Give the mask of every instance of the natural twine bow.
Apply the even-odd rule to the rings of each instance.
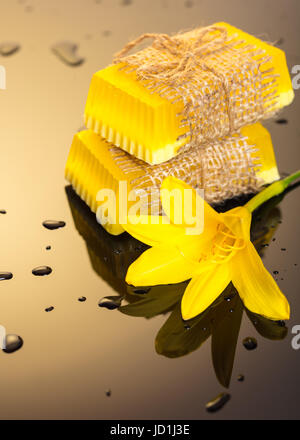
[[[211,26],[200,29],[197,36],[194,40],[184,39],[177,35],[171,38],[168,34],[148,33],[143,34],[136,39],[126,44],[124,48],[114,56],[114,63],[126,62],[131,64],[131,60],[138,59],[139,53],[127,57],[128,52],[146,39],[151,38],[154,40],[151,47],[159,51],[164,51],[173,56],[176,60],[172,61],[162,59],[160,63],[152,63],[148,61],[144,66],[137,66],[136,72],[152,78],[155,74],[155,77],[166,78],[176,77],[179,74],[192,70],[197,62],[196,57],[200,57],[210,55],[218,51],[228,39],[227,32],[225,28],[217,26]],[[220,36],[213,35],[208,41],[204,42],[204,40],[211,32],[219,32]]]
[[[164,85],[175,88],[185,85],[193,76],[196,68],[211,72],[216,77],[220,80],[225,96],[230,132],[234,131],[234,127],[230,102],[230,88],[227,79],[213,68],[204,63],[203,58],[213,54],[227,47],[228,35],[226,28],[218,26],[209,26],[199,30],[194,38],[183,38],[181,34],[171,37],[166,34],[146,33],[134,40],[126,44],[124,48],[118,53],[114,57],[113,63],[124,63],[135,67],[138,80],[151,80],[156,83],[158,87]],[[153,57],[154,61],[146,57],[144,51],[140,51],[132,55],[127,55],[129,51],[148,38],[154,39],[150,47],[160,52],[169,54],[172,57],[166,59],[164,56],[157,57]],[[193,107],[193,103],[188,104],[185,99],[185,115]]]

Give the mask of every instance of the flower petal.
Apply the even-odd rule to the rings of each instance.
[[[150,246],[163,246],[176,247],[180,253],[188,259],[194,259],[198,261],[201,254],[206,253],[211,244],[211,239],[213,234],[208,231],[199,235],[191,235],[187,234],[185,229],[171,223],[163,224],[162,216],[140,216],[141,223],[135,224],[129,215],[127,224],[122,225],[125,230],[136,239]],[[163,216],[165,220],[168,217]],[[188,264],[186,260],[184,264]]]
[[[224,213],[220,214],[220,216],[225,225],[230,229],[237,238],[242,238],[246,240],[250,240],[250,228],[251,224],[252,216],[248,209],[242,206],[239,206],[228,211]]]
[[[184,221],[186,216],[190,218],[195,216],[197,213],[197,208],[203,206],[204,220],[204,230],[211,226],[215,229],[219,220],[219,214],[198,194],[196,190],[186,183],[172,176],[169,176],[162,182],[160,195],[163,209],[165,213],[169,218],[173,224],[178,224],[178,218],[184,217],[181,223],[185,226],[193,226],[193,224],[187,223]],[[184,205],[184,195],[186,190],[190,190],[191,198],[186,200],[192,202],[190,207],[186,205]],[[172,191],[174,191],[174,197],[170,197]],[[174,209],[174,200],[176,203],[176,209]]]
[[[164,220],[169,220],[165,217],[163,221],[163,216],[150,216],[142,215],[138,217],[139,219],[139,223],[135,224],[136,218],[128,217],[127,224],[121,226],[131,235],[138,240],[150,246],[154,246],[162,244],[171,244],[180,239],[184,237],[184,229],[170,223],[169,222],[164,224]]]
[[[195,276],[190,282],[183,296],[181,304],[181,310],[183,319],[186,320],[191,319],[206,310],[223,291],[231,281],[229,268],[228,264],[211,264],[209,265],[205,264],[204,269],[201,274]]]
[[[132,263],[127,272],[126,278],[126,282],[135,286],[149,286],[165,284],[170,284],[182,282],[191,278],[194,271],[194,266],[191,261],[187,263],[187,261],[177,248],[162,246],[156,246],[147,250],[136,260]],[[199,265],[195,263],[195,267]]]
[[[231,261],[232,280],[245,306],[252,312],[273,320],[282,320],[289,319],[290,311],[289,305],[287,300],[280,290],[274,279],[264,266],[260,257],[250,241],[245,249],[238,251]]]

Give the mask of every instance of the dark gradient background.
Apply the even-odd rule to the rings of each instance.
[[[75,228],[65,191],[64,168],[73,135],[82,125],[84,106],[92,73],[110,63],[112,56],[131,38],[145,32],[169,33],[222,20],[273,42],[283,39],[281,46],[286,52],[289,68],[300,62],[299,0],[193,0],[135,0],[128,2],[117,0],[48,0],[34,1],[0,0],[0,44],[5,41],[18,41],[22,48],[15,54],[0,59],[7,72],[7,89],[0,92],[0,141],[1,161],[0,184],[0,209],[7,209],[7,215],[0,215],[0,269],[14,272],[14,279],[0,282],[0,322],[9,332],[21,335],[25,341],[22,349],[12,354],[0,353],[0,419],[66,419],[144,419],[285,418],[299,418],[300,351],[291,348],[291,326],[300,324],[299,259],[299,188],[288,194],[280,205],[282,221],[275,234],[276,239],[265,251],[265,265],[272,271],[279,270],[279,284],[289,300],[292,312],[287,337],[281,341],[271,341],[259,336],[244,313],[230,388],[231,400],[219,413],[209,414],[205,411],[205,403],[223,390],[216,378],[212,366],[210,340],[194,353],[178,359],[169,359],[155,353],[154,338],[167,316],[160,316],[150,319],[136,318],[97,307],[97,302],[102,296],[115,294],[113,290],[92,268],[84,240]],[[296,90],[294,103],[281,114],[289,123],[282,126],[271,121],[266,125],[271,132],[280,172],[288,173],[300,168],[299,137],[300,90]],[[79,44],[79,53],[86,58],[82,66],[72,67],[64,64],[49,49],[60,40],[69,40]],[[66,228],[50,231],[42,227],[42,221],[49,219],[66,220]],[[33,277],[31,269],[44,264],[51,266],[54,272],[48,277]],[[241,340],[247,336],[256,336],[259,348],[251,352],[245,350]],[[76,298],[84,294],[88,300],[81,304]],[[239,373],[246,375],[243,383],[236,381]],[[50,314],[43,310],[50,306],[56,307]],[[104,394],[109,387],[113,391],[110,398]],[[44,249],[47,245],[53,246],[49,252]]]

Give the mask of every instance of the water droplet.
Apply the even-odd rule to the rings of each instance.
[[[84,62],[84,58],[76,54],[78,47],[78,45],[68,41],[61,41],[63,42],[59,42],[52,46],[52,51],[64,62],[68,65],[73,66],[78,66]]]
[[[279,275],[279,271],[275,270],[274,269],[273,274],[277,275],[278,273]]]
[[[122,305],[121,304],[123,298],[120,296],[108,296],[99,300],[98,305],[99,307],[103,307],[109,309],[109,310],[113,310],[118,308]]]
[[[111,396],[111,389],[109,389],[105,391],[106,396],[109,397]]]
[[[23,339],[19,336],[15,334],[7,334],[5,340],[5,348],[2,350],[6,353],[12,353],[16,351],[22,347],[23,343]]]
[[[234,312],[234,309],[230,309],[229,312],[232,313]]]
[[[79,302],[83,302],[86,301],[87,298],[84,296],[80,297],[78,299]]]
[[[131,5],[132,1],[130,0],[122,0],[121,5],[126,6],[127,6]]]
[[[13,54],[19,50],[20,46],[18,43],[14,42],[4,42],[0,44],[0,54],[4,56],[8,56]]]
[[[283,118],[276,120],[276,123],[279,124],[287,124],[288,122],[288,120],[284,118]]]
[[[267,243],[263,244],[262,243],[262,247],[269,247],[269,244]]]
[[[276,238],[273,238],[272,240],[273,242],[276,241]]]
[[[46,245],[46,250],[50,250],[51,248],[51,246],[49,244],[47,247]]]
[[[13,274],[11,272],[1,271],[0,274],[0,281],[4,280],[8,280],[12,278],[13,278]]]
[[[47,312],[50,312],[54,310],[54,308],[55,307],[51,306],[47,308],[45,308],[46,313]]]
[[[243,374],[239,374],[237,378],[237,379],[239,382],[243,382],[245,380],[245,376]]]
[[[244,347],[248,350],[253,350],[257,348],[257,341],[256,339],[251,337],[248,337],[244,339],[243,342]]]
[[[42,223],[44,227],[50,230],[53,230],[64,227],[67,224],[63,221],[49,220],[47,220]]]
[[[186,324],[184,324],[185,331],[186,330],[190,330],[191,329],[190,325]]]
[[[206,410],[209,412],[215,412],[221,409],[230,399],[230,394],[224,392],[224,393],[219,394],[218,396],[206,404]]]
[[[281,248],[281,251],[286,251],[286,248]]]
[[[285,321],[281,320],[280,320],[278,321],[277,322],[280,327],[285,327]]]
[[[111,31],[109,30],[105,30],[102,32],[102,36],[107,37],[109,37],[111,35]]]
[[[5,214],[8,212],[5,210],[1,209],[0,212],[0,214]]]
[[[194,4],[192,0],[186,0],[184,5],[186,8],[190,8],[193,7]]]
[[[38,267],[37,267],[32,270],[32,274],[36,276],[43,276],[51,274],[52,270],[49,266],[40,266]]]

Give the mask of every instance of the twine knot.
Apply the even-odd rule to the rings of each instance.
[[[176,81],[181,79],[188,74],[193,71],[196,66],[199,65],[199,59],[212,54],[224,47],[224,43],[228,40],[227,29],[217,26],[209,26],[199,30],[199,31],[194,39],[183,38],[180,34],[172,37],[166,34],[152,33],[146,33],[140,36],[136,39],[126,44],[122,50],[115,55],[113,63],[124,63],[136,66],[136,71],[138,79],[144,80],[157,78],[157,80],[167,79]],[[138,63],[144,58],[140,56],[141,52],[128,56],[128,52],[147,39],[154,39],[150,47],[151,48],[161,52],[161,57],[154,57],[154,62],[148,59],[144,59],[142,64]]]

